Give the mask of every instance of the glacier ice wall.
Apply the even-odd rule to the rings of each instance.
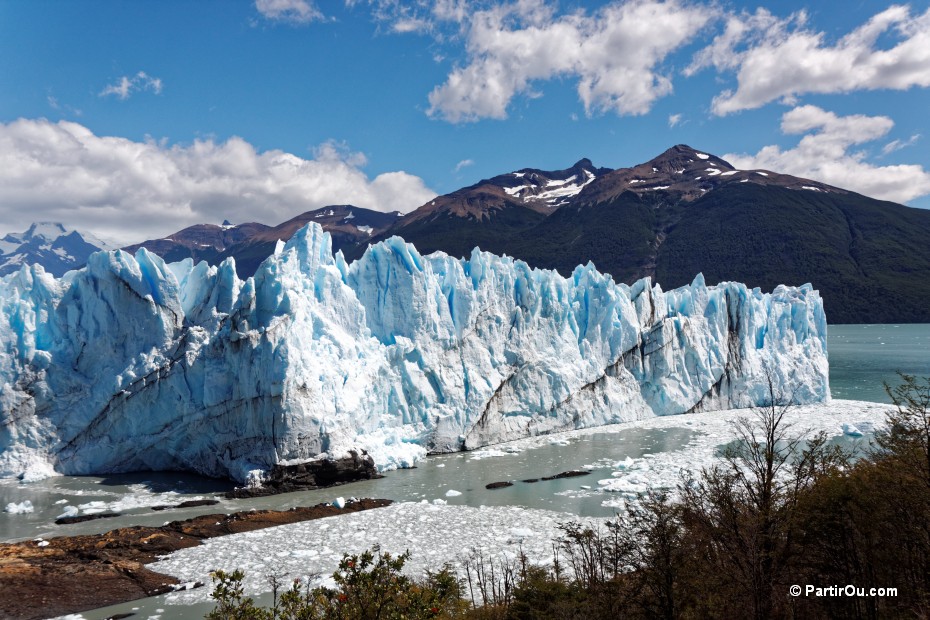
[[[250,472],[365,448],[382,468],[409,466],[428,451],[456,451],[524,436],[661,415],[760,404],[768,395],[767,372],[779,391],[802,403],[829,399],[825,317],[818,293],[809,286],[779,287],[769,295],[732,282],[708,287],[700,274],[690,286],[666,292],[646,279],[626,287],[587,264],[568,277],[476,250],[467,261],[437,253],[424,257],[398,237],[379,243],[352,265],[331,252],[330,236],[311,223],[265,261],[254,277],[240,282],[231,259],[217,267],[186,261],[169,265],[142,248],[133,256],[121,251],[94,254],[85,268],[55,279],[38,267],[26,267],[0,280],[0,476],[107,473],[155,469],[182,469],[244,481]]]

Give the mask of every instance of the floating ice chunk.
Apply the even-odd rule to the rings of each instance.
[[[634,462],[633,458],[628,456],[625,459],[614,464],[614,469],[622,470],[631,468]]]
[[[865,434],[855,425],[850,423],[844,423],[842,426],[843,434],[848,436],[855,437],[861,437]]]
[[[462,495],[462,493],[461,492],[456,490],[450,489],[445,494],[446,497],[457,497]]]
[[[22,514],[34,512],[34,506],[30,500],[25,500],[19,503],[13,502],[8,503],[3,511],[12,514]]]
[[[55,518],[59,519],[77,516],[80,511],[77,506],[69,505],[65,507],[64,512],[59,515]]]
[[[344,508],[346,503],[344,498],[342,497],[337,497],[331,504],[337,508],[342,509]]]

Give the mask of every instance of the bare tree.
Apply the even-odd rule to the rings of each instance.
[[[775,384],[772,373],[767,370],[765,374],[767,393],[765,401],[753,408],[751,416],[738,418],[733,425],[736,437],[723,451],[722,463],[703,471],[700,478],[688,480],[683,486],[684,518],[688,530],[697,534],[704,562],[710,573],[710,584],[717,583],[720,593],[729,590],[749,616],[760,620],[772,616],[779,601],[783,601],[789,584],[785,573],[795,549],[792,523],[801,490],[812,484],[818,473],[843,466],[849,457],[841,449],[828,447],[826,434],[809,437],[786,420],[786,414],[796,404],[791,397],[785,397]]]

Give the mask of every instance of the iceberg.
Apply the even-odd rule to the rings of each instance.
[[[665,415],[759,405],[770,396],[769,384],[801,404],[829,400],[826,321],[820,296],[811,286],[779,287],[769,295],[734,282],[708,286],[699,274],[690,285],[666,292],[646,278],[627,287],[589,265],[577,267],[569,277],[475,249],[467,260],[438,253],[423,256],[397,236],[372,246],[353,264],[333,252],[329,234],[311,222],[264,262],[253,277],[239,281],[231,258],[216,267],[188,260],[170,264],[144,249],[93,253],[85,267],[56,279],[38,266],[26,266],[0,280],[0,476],[33,479],[52,472],[71,475],[153,470],[183,470],[255,484],[273,468],[366,451],[380,470],[411,466],[427,453],[466,450],[523,437]]]

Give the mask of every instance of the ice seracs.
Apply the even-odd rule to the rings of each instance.
[[[56,279],[33,265],[0,280],[0,475],[37,477],[52,471],[69,474],[182,469],[246,482],[272,467],[367,450],[381,468],[410,466],[427,453],[469,449],[521,437],[660,415],[751,405],[768,397],[765,376],[803,403],[828,399],[825,317],[819,295],[810,286],[780,287],[769,295],[731,282],[708,287],[699,275],[690,286],[666,292],[646,279],[629,286],[616,283],[591,265],[579,266],[570,277],[476,250],[466,261],[439,253],[423,256],[397,236],[377,244],[351,265],[332,251],[330,235],[311,222],[266,260],[251,279],[239,280],[231,259],[215,267],[189,260],[168,265],[145,249],[94,254],[85,268]]]

